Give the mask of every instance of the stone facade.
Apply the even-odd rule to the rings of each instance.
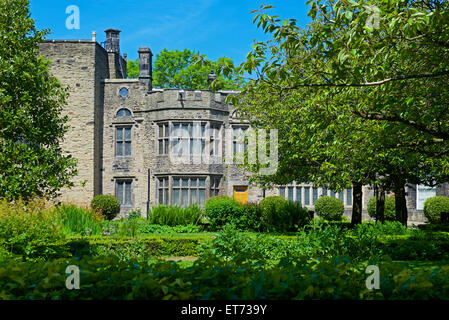
[[[122,202],[121,216],[125,216],[131,209],[141,209],[143,216],[153,206],[160,203],[184,205],[194,203],[203,204],[210,197],[216,195],[227,195],[232,196],[242,188],[247,188],[247,202],[257,202],[269,195],[279,195],[313,209],[314,201],[323,194],[338,197],[345,203],[346,215],[350,217],[352,202],[352,189],[339,193],[305,184],[292,184],[269,190],[265,190],[249,185],[247,173],[232,164],[224,164],[222,156],[226,154],[226,145],[233,147],[233,141],[224,133],[228,130],[248,127],[244,120],[234,117],[233,106],[225,103],[226,96],[235,92],[188,91],[169,89],[153,89],[152,84],[152,54],[150,48],[139,48],[140,79],[126,79],[126,60],[120,55],[119,30],[107,29],[104,47],[94,40],[50,40],[40,46],[41,54],[51,60],[51,71],[65,85],[70,87],[70,95],[64,114],[69,116],[70,129],[62,145],[64,150],[78,159],[78,176],[74,177],[75,188],[62,191],[61,201],[87,206],[95,195],[104,194],[116,195]],[[175,149],[182,145],[191,150],[197,148],[202,157],[212,155],[216,161],[195,161],[187,151],[191,163],[179,162],[173,155],[187,149]],[[411,219],[423,220],[422,211],[417,210],[417,193],[409,187],[408,202]],[[375,193],[368,187],[364,187],[364,206]],[[437,194],[447,194],[447,188],[438,188]]]

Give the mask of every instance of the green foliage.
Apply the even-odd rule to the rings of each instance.
[[[287,259],[283,260],[277,267],[267,270],[254,269],[251,265],[218,260],[211,258],[195,262],[192,268],[183,269],[176,263],[165,262],[149,265],[135,261],[126,262],[114,257],[107,257],[83,260],[43,262],[32,264],[10,262],[2,264],[0,271],[0,297],[5,300],[85,300],[89,299],[104,300],[231,300],[254,300],[351,299],[389,299],[396,300],[421,299],[428,300],[449,298],[449,266],[444,266],[422,270],[408,269],[407,265],[386,261],[380,264],[381,276],[381,289],[371,291],[366,288],[366,265],[355,264],[351,259],[338,257],[318,262],[311,266],[302,261],[297,262]],[[76,265],[81,269],[82,290],[67,290],[65,286],[67,263]]]
[[[238,222],[239,223],[234,223],[237,227],[243,230],[259,231],[263,231],[262,218],[262,211],[259,205],[254,203],[247,203],[242,206],[242,214]]]
[[[436,196],[427,199],[424,204],[424,213],[429,222],[433,223],[437,223],[441,222],[441,212],[449,212],[449,197],[440,196]]]
[[[202,210],[198,205],[194,205],[184,208],[177,206],[171,206],[159,205],[152,208],[148,216],[148,221],[152,224],[164,225],[169,226],[176,226],[197,225],[201,222],[202,214]]]
[[[105,218],[109,220],[113,220],[120,212],[120,209],[121,205],[119,201],[115,196],[109,195],[101,195],[94,197],[91,202],[91,206],[94,211],[98,213],[101,213]]]
[[[8,257],[16,256],[25,261],[45,260],[53,258],[57,258],[68,255],[64,250],[59,250],[59,244],[64,242],[65,236],[52,211],[45,209],[45,204],[39,201],[29,202],[25,202],[21,200],[11,203],[3,199],[0,203],[0,246],[4,256]]]
[[[122,260],[137,259],[140,261],[144,261],[150,257],[171,256],[194,256],[198,254],[199,248],[202,242],[210,240],[210,238],[204,236],[184,237],[177,238],[169,236],[149,236],[145,237],[133,238],[94,237],[72,238],[65,244],[70,250],[74,257],[84,258],[85,257],[110,256],[112,255],[118,257]]]
[[[140,208],[138,209],[136,209],[129,212],[127,219],[130,220],[142,218],[142,213]]]
[[[385,203],[384,216],[386,221],[395,221],[396,219],[395,206],[395,197],[387,196],[389,197],[385,197]],[[369,199],[367,206],[367,210],[370,217],[375,218],[376,218],[376,197]]]
[[[191,225],[193,224],[174,226],[156,225],[140,221],[138,228],[138,233],[142,235],[151,234],[175,234],[194,233],[198,233],[202,231],[202,227],[197,225]]]
[[[62,226],[63,230],[66,235],[99,235],[102,233],[104,225],[104,221],[101,215],[90,210],[80,208],[74,205],[61,205],[55,209],[55,215],[59,224]]]
[[[173,88],[189,90],[205,90],[210,89],[207,80],[210,72],[218,70],[219,66],[225,63],[233,64],[232,60],[227,58],[219,58],[217,62],[209,61],[210,65],[206,67],[195,64],[193,61],[194,52],[188,49],[180,50],[169,50],[165,49],[156,55],[153,71],[153,86],[161,88]],[[233,77],[220,75],[216,81],[221,83],[223,89],[230,90],[238,90],[242,82]],[[138,59],[135,61],[128,61],[128,76],[131,78],[137,78],[139,75],[139,63]]]
[[[40,31],[35,28],[34,21],[30,16],[28,0],[0,0],[0,30],[2,37],[0,44],[0,170],[0,197],[10,200],[21,198],[27,200],[37,197],[55,197],[59,189],[72,186],[70,179],[76,172],[75,166],[76,162],[71,156],[63,154],[60,144],[67,130],[67,117],[60,115],[66,102],[67,91],[56,78],[49,73],[49,62],[39,56],[39,45],[43,40],[48,31]]]
[[[337,221],[341,219],[344,212],[344,206],[343,202],[339,199],[333,197],[326,196],[318,198],[314,206],[315,207],[315,211],[318,215],[320,217],[326,220],[333,221]]]
[[[311,218],[309,211],[305,208],[302,208],[300,204],[287,201],[283,198],[278,196],[271,196],[265,198],[260,201],[260,206],[262,213],[262,221],[264,230],[279,232],[296,231],[298,228],[303,227],[310,222]]]
[[[231,224],[240,225],[240,220],[243,214],[243,210],[242,206],[238,201],[231,197],[223,196],[216,196],[208,199],[205,206],[205,217],[209,218],[210,227],[214,230],[220,229],[227,224]]]

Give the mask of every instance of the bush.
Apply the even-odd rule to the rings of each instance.
[[[202,211],[199,206],[195,205],[185,208],[177,206],[171,206],[159,205],[152,208],[148,216],[148,221],[150,224],[154,224],[170,226],[176,226],[197,225],[200,223],[202,216]]]
[[[395,221],[396,219],[395,206],[395,197],[386,197],[385,200],[385,207],[384,216],[386,221]],[[367,206],[367,210],[370,217],[375,218],[376,218],[376,198],[374,197],[369,200]]]
[[[267,197],[260,201],[260,205],[262,212],[262,220],[264,229],[268,231],[282,232],[291,231],[295,231],[300,227],[305,226],[311,219],[310,213],[306,208],[302,208],[300,204],[290,202],[279,196],[270,196],[272,197]]]
[[[238,223],[234,223],[239,229],[257,231],[262,231],[263,228],[262,223],[262,211],[259,205],[254,203],[248,203],[242,206],[242,214],[241,218]]]
[[[235,225],[240,224],[240,220],[243,214],[243,207],[238,201],[233,198],[225,196],[217,196],[211,198],[206,202],[205,209],[205,215],[209,220],[210,225],[213,230],[221,229],[224,225],[229,224],[233,224]]]
[[[441,221],[441,213],[444,212],[449,212],[449,197],[440,196],[436,196],[427,199],[424,204],[424,214],[429,221],[429,222],[434,223],[440,223]]]
[[[109,220],[113,220],[120,212],[120,209],[121,205],[118,199],[115,197],[111,195],[101,195],[94,197],[94,198],[91,203],[91,205],[92,209],[96,212],[100,212],[105,218]]]
[[[29,261],[45,260],[55,258],[65,257],[68,253],[59,250],[57,244],[65,240],[65,235],[55,216],[53,210],[45,209],[45,203],[41,201],[24,202],[20,200],[13,203],[2,200],[0,203],[0,246],[4,248],[0,250],[2,256],[16,256],[22,260]]]
[[[339,199],[333,197],[325,196],[318,199],[315,204],[315,211],[319,217],[329,221],[337,221],[341,220],[344,212],[344,206],[343,202]]]
[[[93,211],[80,208],[74,205],[63,205],[55,208],[55,214],[57,218],[59,223],[62,227],[65,234],[70,235],[78,234],[81,235],[100,235],[103,229],[104,221],[102,215]]]

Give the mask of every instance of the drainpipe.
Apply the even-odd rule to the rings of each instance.
[[[148,195],[147,208],[147,220],[149,216],[150,204],[150,200],[151,192],[150,188],[151,184],[151,171],[152,170],[148,169],[148,193],[147,197]]]

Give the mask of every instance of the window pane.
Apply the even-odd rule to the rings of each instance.
[[[285,198],[285,187],[280,187],[279,189],[280,195],[281,197]]]
[[[201,124],[201,137],[205,137],[206,133],[206,126],[205,124]]]
[[[171,136],[174,137],[180,137],[181,133],[180,128],[180,124],[174,124],[173,127]]]
[[[344,191],[343,190],[339,192],[339,198],[343,203],[344,199],[344,192],[343,194]]]
[[[199,179],[199,186],[200,188],[204,188],[205,186],[205,179]]]
[[[168,178],[165,178],[164,181],[164,187],[168,187]]]
[[[131,140],[131,128],[125,128],[125,140]]]
[[[182,179],[182,187],[188,187],[188,185],[189,179]]]
[[[199,203],[202,207],[205,204],[206,194],[205,190],[199,190]]]
[[[310,205],[310,187],[305,187],[304,190],[304,205]]]
[[[190,151],[190,146],[189,148],[190,142],[189,144],[190,140],[188,139],[183,139],[182,142],[182,150],[181,154],[184,155],[188,155]]]
[[[423,210],[424,207],[424,203],[428,198],[436,196],[436,189],[428,187],[423,185],[419,185],[417,188],[418,195],[417,196],[417,210]]]
[[[178,178],[174,178],[173,181],[173,187],[179,187],[180,185],[180,179]]]
[[[164,154],[164,142],[163,140],[159,140],[159,154]]]
[[[164,141],[164,152],[165,150],[164,154],[168,154],[169,148],[169,140],[167,139],[165,140]]]
[[[181,136],[183,137],[187,137],[188,139],[189,135],[189,130],[188,132],[189,125],[187,124],[183,124],[182,127],[181,132]]]
[[[168,203],[168,189],[164,189],[164,199],[163,204],[167,205]]]
[[[123,156],[123,143],[121,142],[117,142],[116,145],[116,155],[119,156]]]
[[[123,182],[117,182],[117,197],[121,204],[123,205]]]
[[[164,200],[163,195],[164,197],[163,190],[164,189],[159,189],[159,204],[164,204]]]
[[[126,182],[125,187],[125,204],[127,205],[131,205],[131,182]]]
[[[126,142],[125,145],[125,155],[127,156],[131,156],[131,142]]]
[[[328,194],[328,189],[324,188],[322,190],[322,196],[327,196]]]
[[[123,139],[123,129],[121,128],[117,128],[116,131],[116,140],[118,141],[122,141]]]
[[[293,187],[289,187],[288,190],[288,200],[292,202],[293,202],[294,198],[293,200],[293,196],[294,188]]]
[[[196,204],[198,203],[197,198],[197,190],[193,189],[191,189],[190,194],[190,203],[191,205]]]
[[[174,140],[173,143],[173,154],[177,156],[180,155],[180,141],[178,140]]]
[[[193,153],[192,154],[196,156],[201,156],[201,140],[196,139],[192,141],[192,145],[191,147],[193,151]]]
[[[179,204],[180,198],[180,190],[178,189],[174,189],[173,192],[173,199],[172,201],[173,205],[179,205],[180,203]]]
[[[300,204],[302,204],[302,189],[301,187],[297,187],[296,190],[296,202]]]
[[[352,206],[352,188],[348,188],[350,189],[347,189],[347,204],[348,206]]]
[[[188,206],[188,189],[182,189],[182,206],[184,207]]]
[[[331,189],[330,194],[331,197],[335,197],[335,192],[336,191],[332,190]]]
[[[313,205],[315,204],[317,199],[318,199],[318,188],[313,188]]]
[[[164,127],[163,125],[159,125],[159,137],[164,137]]]

